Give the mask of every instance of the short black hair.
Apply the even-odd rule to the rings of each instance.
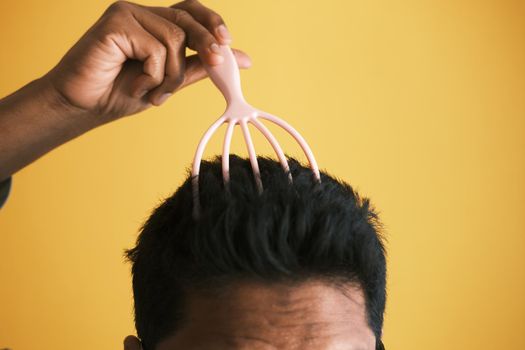
[[[196,220],[192,217],[193,202],[192,197],[191,172],[175,193],[158,206],[143,226],[134,248],[125,252],[132,265],[136,328],[145,348],[152,350],[164,338],[175,332],[184,320],[184,300],[189,287],[195,288],[245,280],[276,281],[304,281],[310,278],[322,278],[359,283],[364,292],[368,322],[378,341],[381,337],[386,297],[386,265],[384,239],[378,217],[367,198],[361,198],[350,185],[321,171],[321,183],[314,178],[312,170],[293,158],[288,157],[292,183],[278,161],[264,157],[258,157],[264,192],[258,193],[249,159],[230,155],[230,185],[224,188],[220,156],[202,162],[199,178],[200,217]]]

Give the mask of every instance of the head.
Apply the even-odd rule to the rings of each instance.
[[[202,163],[199,178],[201,206],[201,216],[195,221],[192,215],[193,204],[190,174],[175,193],[160,204],[143,226],[135,247],[126,253],[132,265],[136,329],[144,350],[238,350],[242,349],[317,350],[347,349],[374,350],[380,342],[386,298],[386,268],[385,253],[377,215],[366,198],[362,198],[347,184],[321,171],[321,184],[315,180],[311,170],[294,159],[289,159],[292,183],[277,161],[267,158],[258,157],[264,192],[258,194],[249,160],[230,156],[230,184],[226,189],[223,184],[220,157]],[[131,336],[125,339],[125,347],[130,350],[139,350],[141,345],[138,338]]]

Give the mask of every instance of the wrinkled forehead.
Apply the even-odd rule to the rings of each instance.
[[[319,281],[310,281],[292,285],[286,284],[242,283],[232,286],[225,292],[213,297],[207,293],[193,293],[187,300],[186,320],[179,331],[159,344],[158,350],[195,349],[222,350],[271,350],[311,350],[371,350],[375,349],[375,337],[367,322],[365,299],[362,291],[357,285],[337,286]]]

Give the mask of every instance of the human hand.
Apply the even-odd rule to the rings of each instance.
[[[120,117],[137,113],[153,105],[160,105],[174,92],[207,76],[201,60],[211,65],[220,64],[223,57],[213,52],[217,44],[229,44],[231,39],[222,19],[219,15],[204,6],[198,0],[186,0],[170,7],[149,7],[121,1],[112,4],[101,17],[66,54],[60,62],[44,77],[62,98],[63,102],[96,118],[100,124],[114,120]],[[241,51],[233,50],[240,68],[248,68],[251,63],[249,57]],[[197,55],[185,56],[186,47],[196,51]]]

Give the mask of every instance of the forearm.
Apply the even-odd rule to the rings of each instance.
[[[0,181],[7,178],[14,173],[51,150],[93,128],[97,126],[95,119],[89,116],[81,110],[68,104],[45,78],[40,78],[28,84],[14,93],[0,100]]]

